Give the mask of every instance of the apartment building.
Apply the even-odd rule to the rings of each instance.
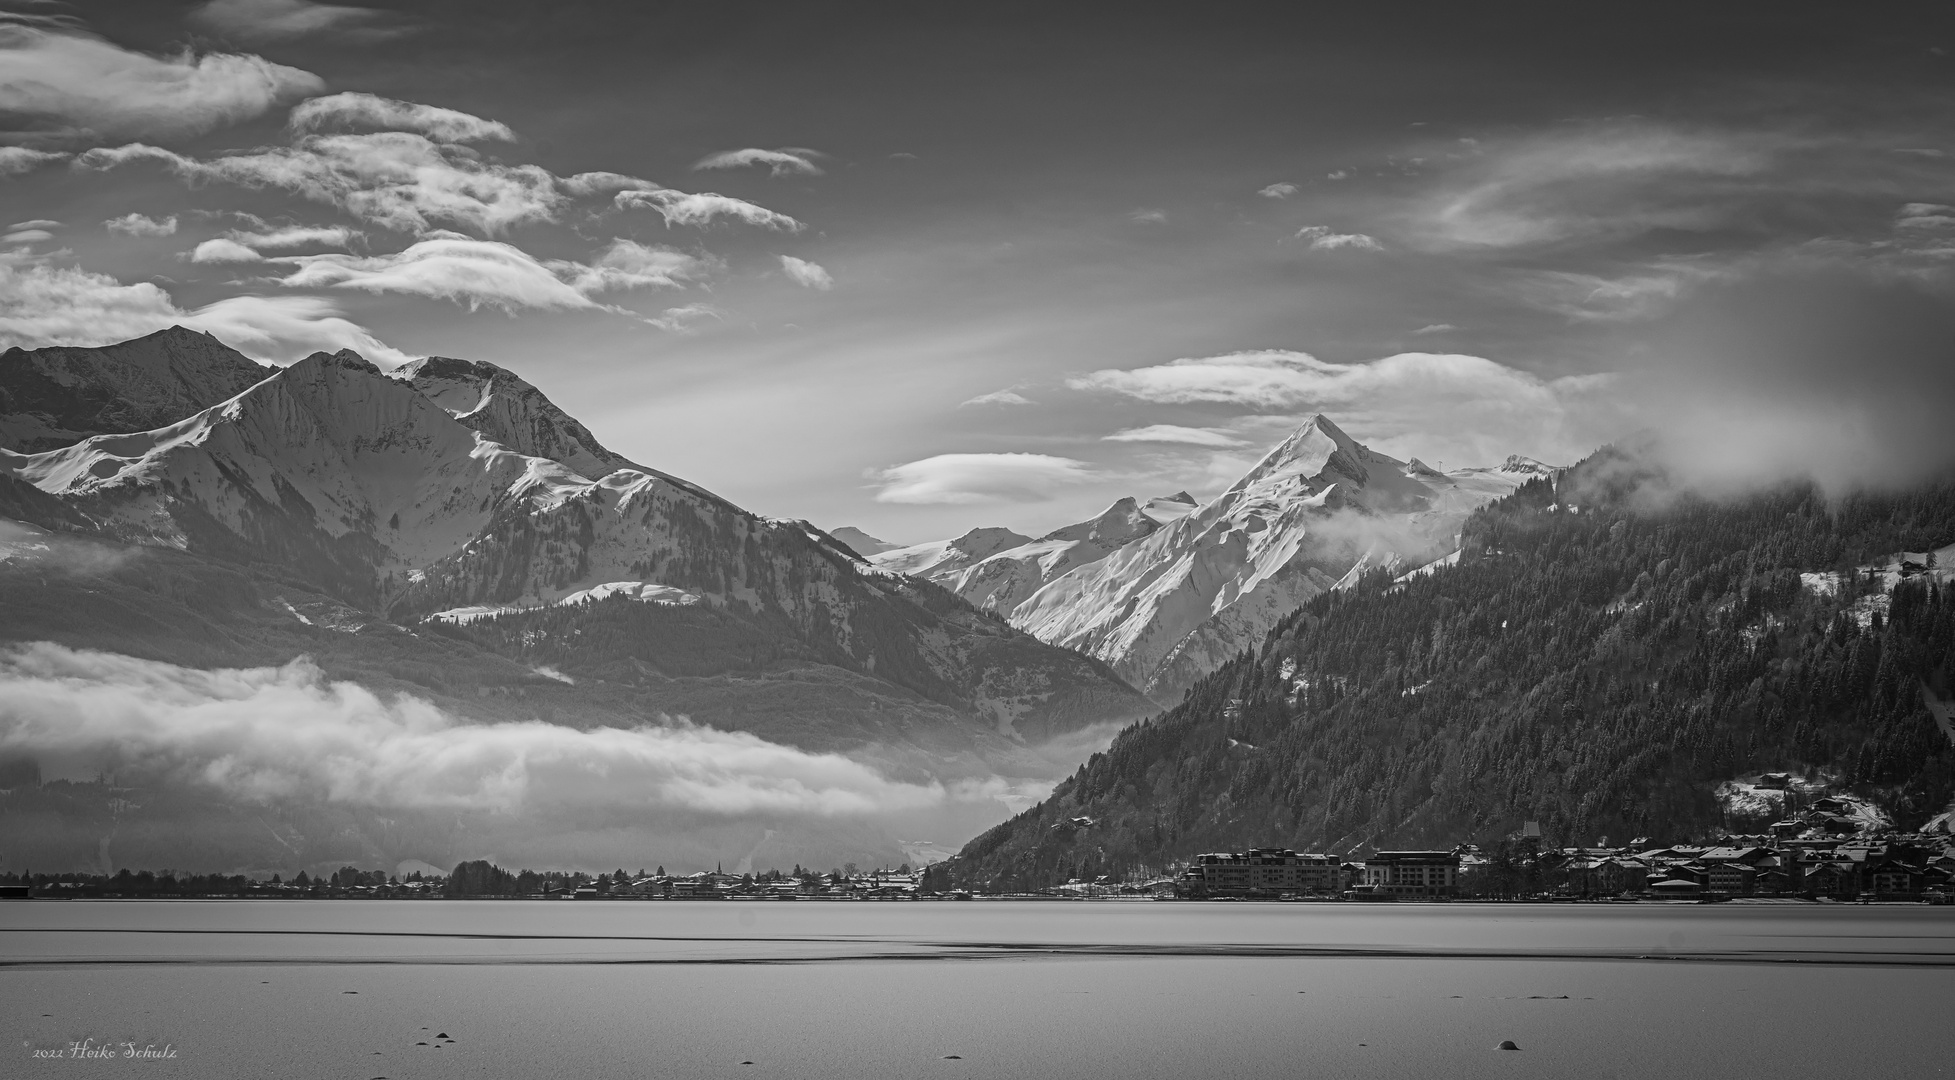
[[[1288,849],[1255,848],[1244,852],[1221,852],[1198,855],[1182,877],[1183,891],[1189,895],[1228,896],[1302,894],[1336,895],[1343,887],[1339,861],[1332,856],[1298,852]]]
[[[1456,894],[1460,859],[1454,851],[1427,850],[1423,851],[1381,851],[1366,860],[1364,866],[1364,884],[1371,887],[1371,891],[1404,897],[1431,896],[1451,896]]]

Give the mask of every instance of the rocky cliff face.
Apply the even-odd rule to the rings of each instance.
[[[271,370],[234,351],[209,335],[174,327],[144,337],[100,348],[51,347],[34,350],[10,349],[0,355],[0,449],[32,453],[67,446],[93,435],[137,432],[164,426],[230,398],[271,374]]]

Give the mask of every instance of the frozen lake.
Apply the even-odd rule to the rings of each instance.
[[[0,998],[22,1074],[57,1075],[80,1064],[32,1060],[80,1040],[175,1047],[172,1061],[91,1061],[90,1074],[211,1077],[963,1077],[1436,1076],[1543,1077],[1955,1075],[1955,908],[1782,905],[1607,906],[1065,903],[108,901],[0,903]]]

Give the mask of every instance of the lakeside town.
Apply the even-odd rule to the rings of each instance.
[[[951,860],[920,867],[861,869],[853,864],[823,872],[796,866],[791,871],[666,873],[664,868],[608,873],[509,871],[481,859],[458,864],[448,875],[342,868],[328,875],[197,875],[122,869],[113,875],[0,873],[0,899],[171,898],[326,899],[821,900],[1077,899],[1395,901],[1715,901],[1771,899],[1787,901],[1955,903],[1955,835],[1868,830],[1853,799],[1822,799],[1763,834],[1724,835],[1710,842],[1654,845],[1642,837],[1623,846],[1545,847],[1534,822],[1498,844],[1422,850],[1376,850],[1359,858],[1272,848],[1206,853],[1161,874],[1071,880],[1030,893],[997,893],[950,887]]]

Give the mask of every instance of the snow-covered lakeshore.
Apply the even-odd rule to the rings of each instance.
[[[149,1076],[219,1077],[717,1075],[824,1077],[1168,1077],[1233,1072],[1351,1076],[1671,1076],[1932,1074],[1946,1043],[1930,1037],[1955,991],[1955,923],[1942,908],[1902,907],[1088,904],[1055,902],[891,905],[606,905],[297,902],[21,903],[0,907],[0,933],[10,942],[0,990],[19,1055],[89,1040],[174,1047],[175,1058],[142,1060]],[[130,1064],[104,1058],[98,1073]]]

